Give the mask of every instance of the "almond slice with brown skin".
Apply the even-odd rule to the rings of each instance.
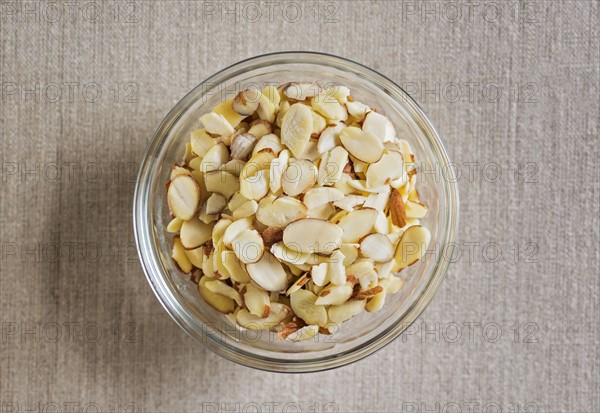
[[[394,247],[390,241],[389,238],[382,234],[370,234],[363,238],[360,244],[360,251],[363,256],[373,259],[376,262],[389,262],[394,256]]]
[[[309,291],[301,289],[295,292],[290,295],[290,302],[293,312],[305,322],[311,325],[315,325],[324,326],[327,322],[327,314],[325,306],[321,305],[316,305],[317,296]]]
[[[311,111],[309,107],[301,103],[292,104],[283,118],[281,130],[281,142],[287,146],[295,157],[299,157],[301,156],[311,136],[313,127],[313,120]]]
[[[272,330],[288,317],[290,316],[291,310],[287,305],[279,303],[273,302],[270,305],[270,311],[268,317],[262,318],[251,313],[245,309],[240,309],[236,316],[236,322],[242,327],[253,330]]]
[[[270,300],[269,294],[265,291],[257,287],[252,284],[248,284],[245,288],[243,295],[245,304],[251,314],[253,314],[261,318],[265,318],[269,316],[270,312]]]
[[[368,163],[373,163],[378,161],[382,156],[384,152],[384,147],[382,142],[375,136],[356,127],[348,127],[340,132],[340,139],[345,149],[353,156],[359,160]]]
[[[337,225],[327,221],[309,218],[305,218],[294,222],[288,225],[284,230],[283,237],[283,241],[286,246],[292,250],[307,253],[330,254],[335,250],[339,248],[342,242],[343,230]]]
[[[267,226],[282,228],[294,221],[307,217],[307,207],[299,200],[291,197],[285,196],[277,198],[273,196],[267,196],[258,203],[258,208],[256,212],[256,219],[261,223]]]
[[[405,207],[404,202],[401,195],[397,189],[393,189],[390,196],[389,209],[393,224],[401,228],[407,224],[407,219]]]
[[[322,91],[321,86],[316,83],[300,82],[292,82],[287,84],[283,88],[283,93],[287,98],[295,100],[302,101],[315,96]]]
[[[238,291],[233,288],[229,286],[224,282],[219,280],[209,280],[204,283],[207,289],[212,292],[234,300],[240,307],[242,303],[241,297]]]
[[[180,269],[185,273],[189,273],[192,269],[192,264],[186,254],[185,249],[179,237],[173,237],[173,244],[172,257],[175,262]]]
[[[303,200],[304,204],[310,209],[314,209],[335,201],[341,200],[344,196],[343,192],[331,187],[320,187],[311,189],[305,193]]]
[[[424,218],[428,211],[428,209],[425,205],[415,201],[408,200],[405,204],[406,218],[414,218],[419,219]]]
[[[243,90],[236,95],[232,102],[232,107],[234,111],[241,115],[246,116],[250,116],[258,109],[261,92],[256,89],[251,88]]]
[[[167,192],[167,200],[171,213],[177,218],[184,220],[188,220],[193,217],[198,207],[200,199],[200,187],[192,176],[188,175],[179,175],[170,181]]]
[[[424,255],[431,239],[430,231],[426,228],[417,224],[416,226],[411,226],[405,230],[398,244],[395,255],[395,259],[397,266],[394,270],[398,271],[419,261]]]
[[[347,301],[352,296],[353,292],[353,286],[351,283],[347,283],[343,285],[337,285],[331,284],[324,288],[319,294],[315,304],[320,305],[340,305]]]
[[[305,341],[315,337],[319,332],[319,326],[315,325],[309,325],[301,328],[287,335],[285,338],[286,341],[296,342]]]
[[[387,117],[376,112],[369,112],[366,116],[362,126],[363,131],[371,134],[379,138],[383,142],[389,142],[393,141],[396,137],[396,132],[394,127],[391,121]]]
[[[232,135],[235,131],[233,127],[222,114],[211,112],[200,117],[200,120],[204,126],[207,132],[216,135],[223,136]]]
[[[403,165],[403,159],[400,152],[391,151],[382,155],[380,160],[368,166],[366,174],[366,184],[369,188],[381,186],[400,178],[407,178]]]
[[[235,308],[235,301],[232,299],[223,295],[214,292],[208,289],[205,283],[216,280],[212,278],[205,275],[201,278],[198,286],[199,292],[203,299],[211,306],[218,311],[225,314],[233,312]]]
[[[328,316],[330,321],[338,325],[361,313],[365,308],[366,300],[350,300],[340,305],[336,305],[329,307],[328,312]]]
[[[214,224],[206,224],[200,221],[197,216],[191,219],[183,222],[181,229],[180,236],[182,245],[187,249],[194,249],[211,240]]]
[[[261,259],[265,251],[263,240],[259,233],[253,229],[246,229],[239,234],[232,242],[232,247],[234,252],[240,261],[245,264],[255,263]]]
[[[363,208],[351,212],[342,218],[338,224],[343,231],[342,243],[358,243],[360,239],[370,233],[373,229],[378,214],[376,210],[368,208]]]
[[[250,276],[259,286],[268,291],[285,291],[287,287],[287,275],[282,265],[269,251],[265,251],[261,259],[254,263],[247,264],[246,269],[250,275]]]

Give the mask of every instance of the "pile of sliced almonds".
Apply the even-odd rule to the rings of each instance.
[[[429,209],[419,201],[414,153],[407,141],[398,139],[392,122],[373,108],[352,99],[348,88],[341,86],[324,89],[316,83],[288,83],[278,87],[270,86],[263,90],[247,89],[218,105],[199,119],[205,128],[194,130],[186,147],[183,163],[173,167],[167,189],[167,200],[173,219],[166,229],[173,234],[173,259],[183,272],[190,273],[205,301],[240,328],[274,330],[283,340],[298,341],[337,331],[339,324],[364,311],[375,312],[382,308],[387,295],[397,293],[403,286],[403,280],[394,274],[423,258],[430,240],[430,231],[419,223]]]

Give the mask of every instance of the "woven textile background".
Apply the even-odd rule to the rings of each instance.
[[[80,0],[76,2],[0,1],[0,272],[0,412],[200,412],[251,411],[356,412],[520,412],[600,412],[599,155],[599,1],[441,1],[179,2],[171,1],[125,2]],[[409,331],[380,352],[340,370],[304,375],[283,375],[252,370],[226,361],[195,344],[167,315],[148,286],[135,253],[131,212],[136,170],[152,134],[164,115],[184,94],[209,75],[246,57],[282,50],[315,50],[341,55],[374,68],[400,84],[419,101],[440,132],[459,173],[461,208],[458,255],[435,299]]]

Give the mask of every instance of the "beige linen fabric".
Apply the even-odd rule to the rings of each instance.
[[[395,412],[400,411],[600,411],[599,294],[599,174],[598,170],[599,74],[599,5],[598,1],[456,2],[431,1],[215,2],[79,2],[0,2],[0,146],[2,166],[0,205],[0,315],[2,326],[0,365],[0,411],[206,412],[213,411]],[[204,78],[230,64],[258,54],[285,50],[312,50],[338,54],[374,68],[405,87],[419,101],[440,132],[460,174],[461,219],[457,257],[436,297],[410,331],[377,354],[340,370],[304,375],[276,375],[235,365],[198,346],[173,323],[147,285],[133,245],[131,210],[136,167],[156,126],[176,101]]]

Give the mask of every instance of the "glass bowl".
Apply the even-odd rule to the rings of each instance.
[[[158,127],[141,164],[134,199],[133,221],[138,253],[149,284],[165,309],[185,332],[214,352],[237,363],[264,370],[283,372],[309,372],[339,367],[366,357],[389,343],[414,321],[432,299],[446,273],[449,262],[445,257],[445,250],[454,243],[458,221],[458,195],[456,181],[449,166],[450,162],[441,140],[432,124],[414,100],[390,79],[365,66],[337,56],[308,52],[284,52],[259,56],[239,62],[206,79],[178,102]],[[344,323],[334,335],[318,335],[315,340],[293,343],[278,339],[275,332],[239,330],[200,297],[196,285],[176,267],[171,258],[172,236],[165,229],[171,218],[166,201],[166,184],[173,164],[180,161],[191,130],[199,127],[199,117],[217,104],[251,85],[263,86],[291,81],[318,82],[322,85],[337,84],[349,87],[353,98],[375,108],[392,120],[400,137],[409,141],[415,154],[419,169],[428,173],[417,173],[420,198],[431,209],[422,223],[430,230],[432,236],[427,255],[419,262],[398,273],[406,282],[400,293],[388,297],[382,310],[375,313],[364,313]],[[442,175],[431,171],[439,172],[442,167],[446,172]]]

